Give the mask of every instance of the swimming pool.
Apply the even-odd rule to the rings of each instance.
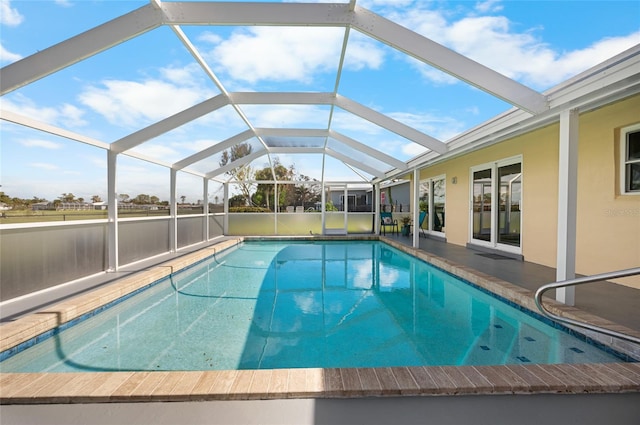
[[[308,241],[304,242],[247,242],[176,274],[94,316],[39,343],[0,363],[3,372],[44,372],[147,370],[192,370],[371,367],[436,365],[481,365],[547,363],[606,363],[620,360],[564,332],[547,325],[445,273],[386,244],[375,241]]]

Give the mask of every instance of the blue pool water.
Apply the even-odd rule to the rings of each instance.
[[[144,370],[199,370],[319,367],[374,367],[430,365],[491,365],[506,364],[612,362],[619,359],[563,331],[550,326],[419,260],[378,241],[319,242],[248,242],[164,280],[144,291],[3,361],[0,368],[4,372],[45,372]]]

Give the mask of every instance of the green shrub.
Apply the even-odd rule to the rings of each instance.
[[[232,213],[261,213],[265,212],[267,213],[272,212],[272,211],[266,208],[261,207],[247,206],[240,206],[236,207],[229,207],[229,212]]]

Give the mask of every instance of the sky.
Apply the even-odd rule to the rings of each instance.
[[[565,80],[633,46],[640,43],[640,1],[452,1],[358,0],[357,4],[499,72],[541,93]],[[219,89],[194,60],[170,28],[165,26],[144,34],[0,97],[0,107],[108,144],[220,93]],[[357,31],[351,31],[337,93],[400,121],[444,142],[513,106],[410,57]],[[333,92],[336,87],[338,64],[345,28],[200,26],[180,27],[228,92],[253,91]],[[66,192],[89,200],[94,194],[106,199],[107,184],[106,153],[103,149],[0,121],[0,190],[13,197],[56,199]],[[148,1],[108,0],[0,0],[0,66],[5,66],[145,5]],[[248,129],[233,107],[226,106],[132,149],[136,153],[169,165]],[[423,152],[425,148],[338,108],[332,115],[332,129],[405,161]],[[321,105],[240,106],[252,127],[327,128],[331,108]],[[120,154],[118,162],[117,192],[134,196],[144,193],[168,200],[169,174],[168,168]],[[321,156],[279,154],[279,162],[315,179],[322,179]],[[193,203],[203,198],[200,176],[178,173],[178,195]],[[365,171],[358,175],[334,158],[326,159],[327,180],[371,179]],[[192,165],[193,172],[205,173],[219,168],[219,155]],[[329,146],[356,160],[363,155],[330,139]],[[220,183],[210,183],[209,199],[222,196]],[[251,165],[257,169],[267,166],[267,156],[256,159]],[[365,161],[372,167],[383,170],[389,167],[369,158]],[[254,149],[261,150],[260,142],[252,138]]]

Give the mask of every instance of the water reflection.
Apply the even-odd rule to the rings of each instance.
[[[537,321],[453,278],[449,275],[382,243],[365,241],[342,243],[251,243],[209,262],[188,269],[171,280],[150,289],[1,363],[2,371],[157,370],[194,370],[252,368],[333,367],[382,367],[389,366],[580,362],[617,360],[603,352]]]

